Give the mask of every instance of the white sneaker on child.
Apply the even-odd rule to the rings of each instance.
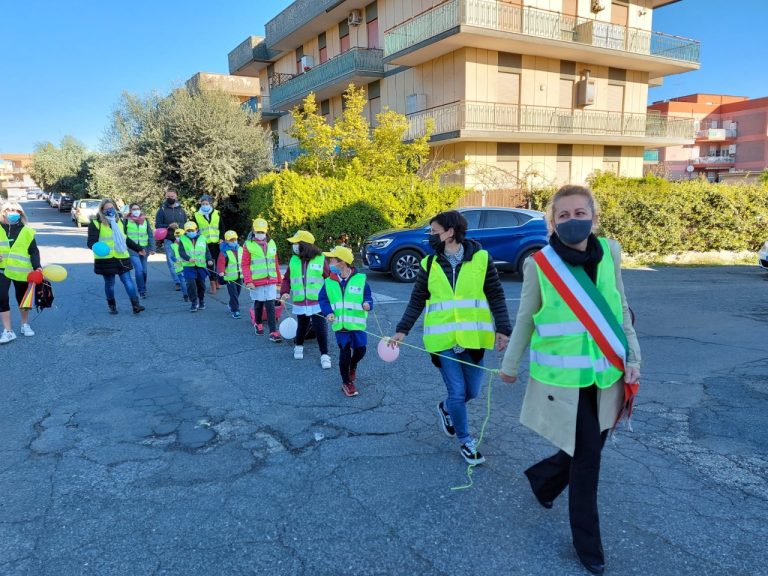
[[[303,346],[298,346],[298,345],[294,347],[294,351],[293,353],[294,359],[303,359],[303,353],[304,351]]]
[[[0,344],[5,344],[10,342],[15,339],[16,339],[16,336],[14,332],[10,330],[3,330],[2,334],[0,334]]]
[[[20,331],[24,336],[29,337],[34,336],[35,334],[31,327],[28,323],[26,323],[21,325],[21,327]]]
[[[325,354],[322,354],[320,358],[321,367],[324,369],[330,369],[331,367],[331,359],[329,355]]]

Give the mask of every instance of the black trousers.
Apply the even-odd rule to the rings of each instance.
[[[569,514],[573,544],[580,558],[590,564],[604,564],[604,555],[601,541],[597,502],[597,496],[602,448],[607,436],[607,431],[601,433],[597,408],[597,389],[595,385],[580,389],[577,413],[575,447],[573,458],[562,450],[530,467],[525,472],[531,483],[533,490],[540,500],[553,501],[567,486],[569,490]]]
[[[268,329],[270,334],[277,331],[276,322],[275,299],[270,299],[266,301],[254,301],[254,314],[257,324],[262,324],[263,311],[266,307]]]
[[[20,305],[29,284],[25,281],[11,280],[6,277],[3,271],[0,270],[0,312],[8,312],[10,309],[10,297],[9,293],[11,284],[14,286],[16,303]]]
[[[321,355],[328,354],[328,343],[326,325],[326,320],[318,315],[306,316],[308,315],[297,315],[297,332],[295,340],[295,344],[299,346],[303,345],[311,322],[316,335]]]
[[[350,383],[350,370],[356,370],[359,363],[362,360],[366,353],[367,348],[364,346],[356,348],[352,348],[350,344],[343,347],[339,346],[340,350],[339,367],[341,377],[344,384]]]
[[[187,290],[191,303],[196,303],[203,304],[205,297],[205,280],[201,278],[197,275],[193,280],[187,278]]]

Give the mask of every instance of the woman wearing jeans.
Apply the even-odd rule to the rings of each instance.
[[[89,223],[87,245],[90,249],[98,242],[106,243],[109,248],[109,253],[105,256],[94,255],[94,272],[104,278],[106,296],[110,314],[118,314],[115,297],[115,276],[119,277],[129,295],[134,315],[146,309],[139,304],[138,294],[130,273],[132,269],[129,250],[133,250],[142,257],[147,253],[132,240],[125,235],[124,227],[117,214],[114,202],[108,199],[101,200],[97,216]]]
[[[430,222],[429,244],[436,254],[423,258],[409,303],[392,339],[395,345],[406,337],[426,307],[424,326],[424,346],[431,354],[432,363],[439,369],[447,390],[447,398],[437,404],[440,427],[445,434],[458,439],[462,456],[468,464],[481,464],[486,460],[478,451],[469,430],[466,404],[478,395],[485,377],[482,369],[485,350],[495,347],[500,351],[505,348],[512,330],[508,315],[503,288],[491,257],[478,242],[466,238],[467,220],[459,211],[448,211],[436,215]]]
[[[148,220],[143,213],[139,204],[132,202],[125,224],[125,231],[127,236],[143,249],[145,255],[140,255],[137,251],[129,250],[131,262],[133,266],[136,280],[136,285],[141,298],[146,298],[146,286],[148,269],[147,267],[149,254],[155,254],[154,247],[154,241],[152,228]]]

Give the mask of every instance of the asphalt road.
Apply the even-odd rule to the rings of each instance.
[[[291,344],[276,345],[254,334],[247,321],[230,319],[223,294],[210,300],[206,311],[191,315],[172,286],[163,259],[152,259],[146,312],[134,317],[121,286],[117,287],[120,315],[108,316],[101,278],[94,275],[84,233],[42,202],[26,202],[46,263],[65,264],[70,277],[56,287],[56,307],[32,318],[37,335],[0,348],[0,576],[256,574],[283,575],[582,575],[570,543],[565,495],[549,511],[538,506],[521,471],[554,449],[518,422],[523,386],[493,381],[490,416],[482,447],[488,463],[475,471],[472,489],[451,490],[466,483],[466,469],[455,444],[438,429],[434,407],[445,389],[426,355],[406,348],[395,363],[385,365],[372,349],[359,370],[360,397],[344,398],[336,368],[322,371],[315,342],[308,342],[304,361],[293,361]],[[601,521],[609,575],[768,575],[768,414],[768,312],[766,275],[755,267],[626,270],[627,294],[636,313],[644,360],[642,385],[632,431],[605,446],[600,488]],[[385,333],[392,333],[411,288],[373,275],[377,317]],[[513,317],[521,284],[513,276],[503,277]],[[477,432],[486,413],[485,395],[471,406],[471,426]],[[496,353],[489,355],[489,366],[499,365]]]

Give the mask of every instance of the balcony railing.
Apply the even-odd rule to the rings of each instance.
[[[716,165],[731,164],[735,163],[735,156],[729,155],[723,156],[708,156],[695,158],[691,161],[695,165]]]
[[[270,50],[266,45],[263,38],[255,36],[250,36],[228,54],[228,62],[230,74],[236,71],[253,61],[268,62],[275,61],[280,54],[280,51]]]
[[[280,106],[301,99],[308,93],[333,84],[347,78],[358,76],[383,77],[384,69],[382,50],[376,49],[354,48],[299,75],[294,76],[286,75],[275,75],[272,80],[270,94],[273,105]]]
[[[266,23],[265,27],[267,38],[271,46],[286,37],[300,27],[328,10],[341,3],[337,0],[296,0],[271,20]]]
[[[720,141],[728,139],[733,139],[737,137],[737,129],[729,129],[721,128],[719,129],[709,129],[699,130],[696,134],[696,138],[699,140],[716,141]]]
[[[273,152],[273,162],[275,166],[280,167],[284,166],[286,162],[291,163],[299,157],[304,152],[300,149],[297,144],[276,148]]]
[[[385,32],[384,37],[384,55],[388,57],[463,25],[542,38],[569,42],[694,63],[700,63],[700,45],[698,41],[635,28],[528,7],[521,7],[492,0],[449,0]]]
[[[433,135],[447,134],[464,130],[550,134],[671,138],[694,139],[693,120],[667,117],[653,114],[641,114],[555,108],[536,106],[463,101],[448,104],[409,115],[409,128],[408,139],[414,139],[424,135],[429,118],[434,122]]]

